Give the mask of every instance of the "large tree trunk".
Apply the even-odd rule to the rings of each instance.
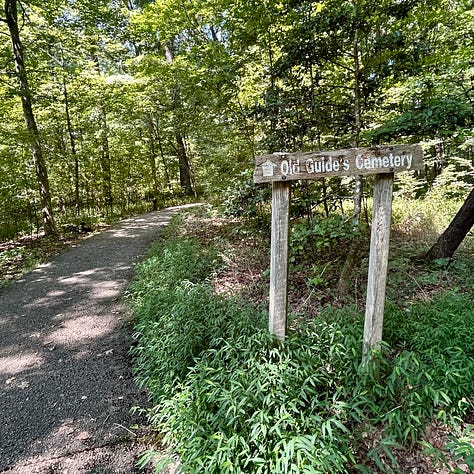
[[[462,242],[474,224],[474,188],[473,188],[460,209],[448,227],[438,239],[436,243],[429,250],[426,255],[427,260],[434,260],[440,258],[448,258],[452,257],[454,253]]]
[[[19,89],[23,112],[26,125],[31,137],[30,146],[34,162],[41,203],[44,229],[46,235],[50,235],[56,233],[51,200],[49,181],[46,163],[43,153],[38,129],[33,110],[31,96],[31,91],[29,86],[27,73],[24,62],[24,53],[19,31],[18,22],[17,0],[5,0],[4,8],[5,12],[5,20],[8,26],[11,41],[15,64],[15,69],[19,84]]]
[[[189,196],[194,195],[196,196],[195,188],[193,188],[193,184],[194,178],[192,172],[189,155],[186,146],[184,134],[180,131],[178,125],[176,132],[176,149],[178,157],[179,171],[180,185],[185,194]],[[174,60],[174,43],[173,40],[165,44],[165,54],[167,63],[171,65]],[[176,88],[173,92],[173,105],[175,110],[179,110],[181,105],[181,99],[178,84]]]

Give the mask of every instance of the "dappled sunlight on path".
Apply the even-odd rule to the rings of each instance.
[[[125,447],[122,440],[130,437],[129,426],[137,420],[129,413],[132,406],[146,403],[146,395],[134,385],[128,358],[130,339],[127,309],[122,301],[124,289],[132,276],[134,266],[157,237],[160,230],[181,208],[173,208],[161,212],[151,213],[123,221],[120,225],[93,236],[0,291],[0,409],[2,420],[0,427],[0,472],[19,473],[42,472],[94,472],[89,452],[103,450],[96,457],[107,459],[109,470],[100,472],[133,473],[137,452]]]

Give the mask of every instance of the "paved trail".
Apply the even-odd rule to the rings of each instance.
[[[146,396],[133,383],[127,351],[130,346],[130,330],[126,308],[122,301],[124,289],[132,276],[135,263],[141,258],[160,231],[181,208],[173,208],[125,220],[121,224],[84,241],[0,291],[0,472],[12,474],[50,473],[94,473],[129,474],[137,471],[134,466],[141,449],[128,429],[137,420],[129,413],[132,406],[146,404]]]

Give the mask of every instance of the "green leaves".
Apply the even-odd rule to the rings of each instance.
[[[154,246],[151,257],[138,267],[138,279],[132,286],[130,290],[135,307],[135,337],[136,343],[131,352],[136,359],[137,372],[140,383],[151,389],[156,402],[170,397],[185,377],[197,358],[205,351],[219,346],[221,338],[232,339],[259,326],[263,320],[258,314],[254,314],[243,304],[214,294],[210,286],[204,283],[222,264],[215,250],[202,248],[197,241],[186,239],[173,239],[169,242],[161,241]]]
[[[165,403],[158,409],[162,415],[154,419],[177,445],[184,468],[192,471],[196,468],[198,460],[204,461],[203,468],[208,472],[321,472],[345,472],[344,465],[352,457],[343,434],[348,431],[340,419],[342,415],[326,420],[319,414],[324,412],[327,402],[318,392],[325,368],[318,369],[318,354],[314,354],[315,364],[304,364],[305,357],[298,358],[298,349],[291,341],[288,349],[273,348],[271,339],[266,334],[256,334],[222,341],[219,348],[203,353],[201,359],[191,370],[181,391],[175,398],[171,410],[169,404]],[[309,348],[301,348],[302,352],[309,353]]]
[[[176,238],[156,246],[151,258],[140,266],[139,279],[134,285],[136,336],[135,354],[137,379],[150,390],[155,405],[149,412],[149,420],[163,434],[172,458],[179,458],[181,472],[238,473],[301,473],[398,472],[401,456],[415,445],[430,443],[427,427],[442,422],[445,430],[454,430],[472,407],[474,380],[471,296],[452,292],[427,304],[422,302],[410,305],[406,312],[392,305],[386,314],[385,339],[381,351],[375,354],[369,366],[359,367],[363,319],[356,307],[326,308],[313,319],[301,316],[290,323],[291,329],[284,345],[277,343],[266,331],[267,316],[241,301],[215,294],[206,280],[221,264],[211,247],[202,248],[195,240]],[[449,445],[456,457],[472,463],[471,436],[468,430],[452,438]],[[439,446],[430,452],[440,455]]]
[[[359,231],[354,229],[352,221],[342,216],[330,216],[325,218],[315,217],[311,219],[298,222],[292,226],[290,237],[290,262],[296,266],[304,262],[313,262],[316,255],[318,263],[313,265],[311,269],[312,273],[307,281],[307,285],[316,287],[326,282],[331,271],[332,264],[331,255],[342,247],[346,247],[350,241],[352,239],[359,235]]]
[[[177,0],[137,1],[127,4],[105,0],[95,2],[54,0],[24,4],[27,20],[22,29],[34,103],[50,173],[53,202],[60,216],[75,217],[78,212],[110,215],[110,197],[114,202],[113,213],[127,214],[181,193],[178,135],[182,138],[198,192],[222,200],[223,191],[236,176],[252,167],[252,158],[261,151],[342,148],[359,141],[370,143],[440,139],[428,150],[429,185],[444,167],[449,182],[469,183],[471,178],[459,176],[466,168],[460,160],[470,161],[473,122],[472,55],[473,10],[469,2],[437,0],[335,1]],[[37,192],[28,165],[28,144],[11,68],[9,45],[6,39],[0,46],[0,55],[7,69],[0,87],[0,159],[21,165],[20,174],[7,166],[1,181],[0,194],[4,202],[14,202],[20,216],[10,209],[0,210],[1,221],[31,219],[29,197]],[[241,198],[261,207],[261,194],[243,188]],[[110,158],[110,181],[101,166],[107,153]],[[424,183],[424,175],[413,178]],[[64,110],[69,106],[69,123]]]

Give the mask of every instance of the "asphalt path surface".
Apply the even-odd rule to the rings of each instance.
[[[141,421],[129,411],[134,406],[144,406],[147,402],[146,394],[134,385],[128,352],[131,343],[130,312],[123,301],[124,290],[132,277],[134,267],[172,217],[181,211],[181,207],[146,214],[123,221],[118,225],[84,240],[0,291],[0,472],[12,474],[50,473],[102,473],[129,474],[137,471],[135,464],[143,448],[136,440],[132,425]]]

